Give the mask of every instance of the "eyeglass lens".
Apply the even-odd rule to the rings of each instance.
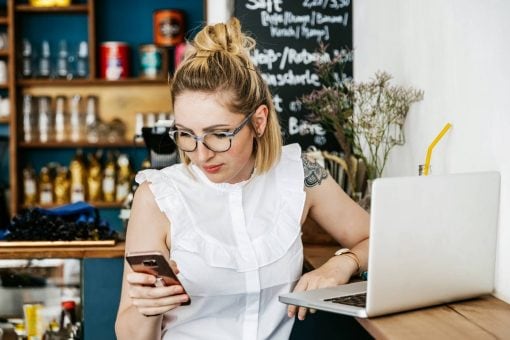
[[[195,150],[197,146],[197,139],[201,140],[210,150],[218,152],[222,152],[226,151],[230,148],[231,144],[231,138],[221,133],[215,133],[205,134],[202,138],[196,137],[192,134],[188,132],[182,131],[177,131],[174,135],[175,141],[177,145],[181,150],[185,151],[190,152]]]

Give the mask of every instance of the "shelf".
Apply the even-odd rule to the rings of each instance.
[[[0,84],[0,89],[8,89],[9,88],[8,84]]]
[[[124,256],[125,249],[125,245],[122,241],[114,246],[108,246],[72,247],[56,247],[52,246],[46,247],[22,247],[14,249],[10,248],[0,249],[0,259],[18,259],[49,258],[120,258]]]
[[[85,141],[83,142],[73,142],[69,141],[61,142],[48,142],[44,143],[38,142],[29,142],[31,143],[23,142],[19,143],[18,146],[25,149],[37,149],[60,148],[119,148],[144,148],[146,147],[144,143],[135,143],[132,141],[125,140],[127,141],[115,142],[106,142],[90,143]]]
[[[9,51],[5,49],[1,50],[0,51],[0,57],[8,57],[9,55]]]
[[[0,16],[0,25],[4,25],[8,24],[8,20],[7,17],[3,16]]]
[[[111,81],[113,80],[95,79],[75,79],[71,80],[59,79],[22,79],[17,82],[18,85],[23,86],[38,86],[42,87],[61,86],[91,86],[89,85],[98,86],[119,86],[144,85],[148,85],[152,84],[157,85],[164,85],[168,84],[167,80],[161,79],[128,78],[130,79],[126,79]]]
[[[15,6],[15,10],[18,12],[35,13],[44,13],[42,14],[49,13],[88,13],[88,8],[87,4],[77,4],[64,7],[36,7],[26,4],[20,4]]]
[[[94,201],[87,201],[87,203],[94,207],[99,209],[110,208],[121,208],[122,206],[122,202],[114,202]],[[62,204],[37,204],[36,207],[46,209],[50,209],[62,206]],[[25,209],[28,206],[24,206]]]
[[[0,124],[9,124],[10,122],[9,117],[0,117]]]

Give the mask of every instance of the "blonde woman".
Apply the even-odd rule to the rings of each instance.
[[[288,339],[296,315],[302,321],[308,310],[278,303],[278,295],[294,290],[307,290],[346,283],[356,273],[366,268],[368,241],[368,215],[347,196],[323,168],[301,156],[299,145],[282,146],[280,127],[268,88],[248,54],[256,42],[243,34],[238,19],[233,19],[228,23],[205,27],[197,34],[190,50],[172,79],[171,92],[175,122],[171,135],[180,150],[182,163],[160,170],[144,170],[135,179],[141,184],[135,195],[126,240],[126,252],[156,250],[166,255],[177,272],[182,285],[154,287],[156,277],[135,272],[125,264],[121,299],[116,324],[118,339]],[[301,227],[307,217],[313,218],[341,244],[351,249],[355,256],[334,256],[321,267],[302,276],[303,249],[300,237]],[[191,305],[180,305],[191,299]]]

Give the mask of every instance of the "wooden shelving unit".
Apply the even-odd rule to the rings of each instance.
[[[109,209],[121,208],[122,206],[122,202],[114,202],[94,201],[90,201],[86,203],[88,203],[93,206],[100,209],[106,208]],[[55,208],[62,205],[54,204],[38,204],[37,207],[39,208],[48,209]],[[26,206],[22,206],[22,208],[33,208],[32,206],[30,207]]]
[[[86,142],[75,142],[68,141],[64,142],[49,142],[45,143],[37,142],[21,142],[17,145],[22,149],[46,149],[50,148],[54,149],[63,148],[145,148],[145,145],[142,143],[136,143],[132,141],[105,142],[92,143]]]
[[[41,80],[43,79],[22,79],[18,81],[18,85],[26,87],[31,86],[43,87],[64,86],[121,86],[144,85],[163,85],[167,84],[167,80],[161,79],[130,78],[112,81],[112,80],[99,79],[73,79],[69,80],[55,79]]]
[[[30,247],[8,248],[0,248],[0,259],[33,259],[56,258],[118,258],[124,256],[125,248],[125,244],[121,242],[113,246],[90,246],[84,247],[76,246],[62,247],[64,246],[55,247],[51,246],[45,247]]]
[[[43,14],[50,13],[88,13],[90,9],[87,4],[78,4],[62,7],[34,7],[28,4],[19,4],[15,6],[15,12],[26,13],[39,13]]]
[[[98,77],[99,61],[96,53],[99,43],[96,36],[96,0],[88,0],[65,7],[34,7],[21,0],[7,0],[6,10],[0,13],[0,25],[7,25],[9,38],[8,50],[0,51],[0,58],[8,62],[9,74],[9,83],[0,88],[9,92],[11,108],[10,120],[2,119],[0,123],[9,124],[10,138],[10,184],[11,190],[10,209],[13,215],[23,208],[23,193],[22,170],[40,150],[55,150],[55,154],[65,149],[83,148],[88,149],[107,148],[128,150],[145,148],[144,143],[136,143],[132,140],[112,142],[103,141],[96,143],[66,141],[42,143],[35,142],[25,143],[23,137],[23,123],[22,98],[26,93],[35,96],[49,96],[53,98],[60,95],[70,98],[77,93],[84,98],[91,95],[99,98],[99,115],[101,120],[107,122],[120,118],[126,125],[126,139],[134,135],[135,116],[136,112],[152,112],[156,113],[168,111],[169,106],[168,86],[167,79],[149,79],[133,77],[116,81],[103,80]],[[49,20],[56,20],[53,24],[58,25],[62,22],[54,17],[62,18],[66,15],[86,17],[87,27],[83,26],[83,31],[76,31],[81,34],[85,33],[89,51],[89,77],[85,79],[55,79],[19,78],[19,64],[14,52],[20,45],[22,39],[31,37],[21,36],[27,32],[23,27],[31,20],[38,20],[47,15]],[[121,208],[119,203],[91,202],[99,208]],[[62,34],[58,39],[67,39],[67,33],[62,26]],[[139,164],[133,165],[135,171]],[[136,59],[130,61],[136,64]],[[50,41],[51,45],[57,41]]]

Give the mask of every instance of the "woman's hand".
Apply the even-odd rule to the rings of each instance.
[[[140,313],[146,316],[156,316],[178,307],[189,299],[187,295],[183,294],[184,290],[181,285],[177,285],[158,287],[154,287],[156,280],[155,276],[148,274],[132,272],[126,275],[126,280],[129,285],[128,295],[131,299],[132,305],[135,306]],[[171,266],[175,273],[179,273],[174,261],[170,261]]]
[[[325,264],[318,268],[303,275],[295,287],[294,292],[306,291],[315,289],[331,287],[347,283],[357,269],[357,264],[350,258],[346,256],[335,256],[326,262]],[[288,316],[293,317],[297,314],[299,320],[304,320],[307,313],[307,308],[293,305],[288,305]],[[315,313],[315,310],[310,309],[310,313]]]

